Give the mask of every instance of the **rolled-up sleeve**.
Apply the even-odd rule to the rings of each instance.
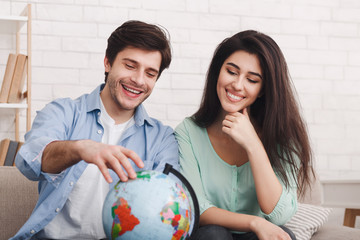
[[[273,210],[270,214],[267,214],[263,213],[265,219],[277,225],[283,225],[296,213],[297,209],[297,187],[296,183],[292,177],[288,173],[289,186],[287,187],[286,188],[285,184],[277,174],[279,180],[282,185],[282,193],[278,202]]]
[[[33,123],[32,128],[29,132],[25,134],[25,141],[16,156],[15,163],[17,167],[28,179],[36,181],[44,179],[44,178],[51,182],[59,180],[62,174],[57,174],[55,178],[53,174],[46,174],[41,171],[41,163],[43,151],[49,143],[58,140],[65,140],[67,137],[68,122],[70,118],[70,108],[65,99],[59,99],[46,105],[45,108],[38,112],[36,117]]]

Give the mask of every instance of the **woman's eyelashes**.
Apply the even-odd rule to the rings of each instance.
[[[237,75],[237,72],[233,71],[229,69],[227,69],[227,72],[231,75]]]
[[[252,79],[248,78],[247,78],[247,80],[251,83],[257,83],[259,81],[255,80]]]
[[[230,69],[227,69],[227,71],[230,75],[235,76],[239,75],[239,73]],[[247,77],[246,79],[251,83],[256,83],[260,81],[256,80],[255,80],[251,78]]]

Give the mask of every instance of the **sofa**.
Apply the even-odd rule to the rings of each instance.
[[[0,240],[4,240],[13,236],[29,217],[36,203],[38,197],[37,190],[37,183],[27,179],[18,171],[16,167],[1,166],[0,169],[0,224],[1,228],[0,235]],[[311,239],[314,240],[360,240],[360,229],[341,226],[340,224],[331,224],[327,221],[314,234]],[[321,186],[319,182],[315,181],[311,190],[306,192],[302,198],[298,198],[300,203],[307,204],[314,206],[321,204]],[[331,212],[329,217],[331,219]]]

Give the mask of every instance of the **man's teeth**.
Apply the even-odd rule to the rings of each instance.
[[[136,94],[140,94],[142,92],[133,89],[127,88],[127,87],[123,85],[124,89],[132,93]]]
[[[238,96],[232,94],[228,92],[227,91],[227,95],[231,98],[232,98],[236,100],[241,100],[242,98]]]

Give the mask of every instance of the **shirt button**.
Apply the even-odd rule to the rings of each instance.
[[[99,129],[97,132],[99,134],[103,133],[101,132],[103,131]]]
[[[30,233],[33,234],[35,233],[35,230],[31,230]]]
[[[101,113],[100,114],[100,110],[97,114],[99,117]]]
[[[60,210],[60,208],[56,208],[56,210],[54,211],[59,212]]]
[[[75,183],[71,182],[69,184],[70,186],[74,186],[72,185]]]

